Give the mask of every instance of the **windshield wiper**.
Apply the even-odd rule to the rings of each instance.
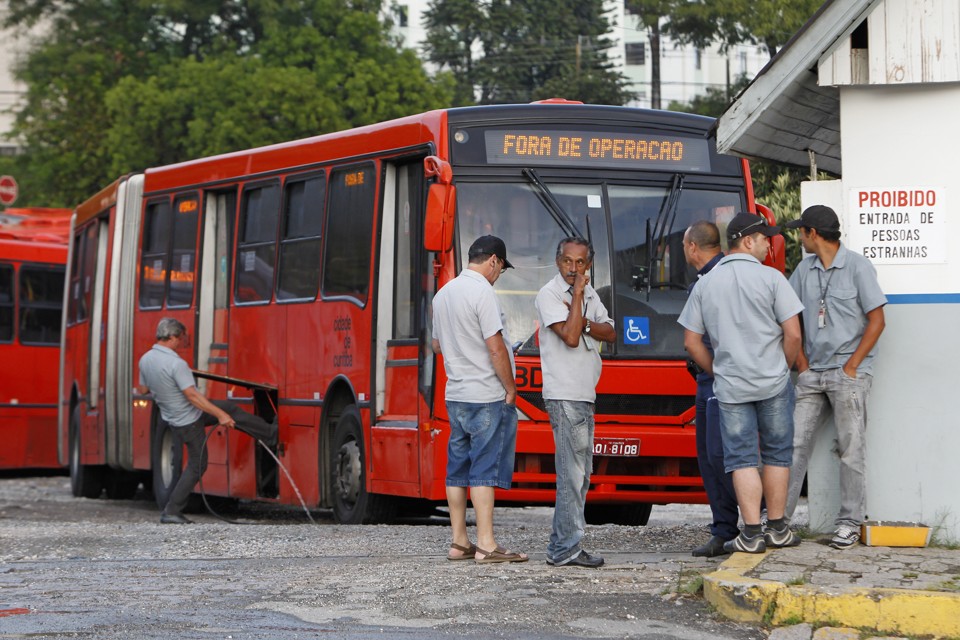
[[[655,265],[661,262],[665,254],[666,246],[663,241],[668,229],[672,228],[684,182],[684,174],[676,173],[673,178],[670,189],[659,211],[651,234],[648,219],[647,234],[647,253],[648,257],[646,291],[648,297],[652,287],[662,283],[655,283],[653,277]],[[655,252],[650,245],[651,235],[656,236]]]
[[[528,168],[523,168],[522,172],[529,182],[536,188],[538,197],[545,206],[558,225],[563,229],[568,236],[585,237],[579,230],[574,222],[555,198],[549,188],[544,184],[535,170]]]

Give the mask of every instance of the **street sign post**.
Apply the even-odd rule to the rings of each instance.
[[[7,206],[12,205],[16,200],[18,196],[18,186],[16,180],[11,176],[5,175],[0,177],[0,204]]]

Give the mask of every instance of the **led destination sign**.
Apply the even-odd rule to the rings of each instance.
[[[676,171],[709,171],[710,153],[706,138],[622,133],[622,132],[552,130],[492,129],[485,131],[486,159],[489,164],[507,164],[599,166],[614,168],[640,168]]]

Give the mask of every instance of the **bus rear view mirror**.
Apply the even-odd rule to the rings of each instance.
[[[770,238],[770,248],[768,256],[764,263],[777,269],[782,273],[785,271],[785,239],[781,234]],[[771,208],[761,204],[756,204],[757,213],[766,220],[769,225],[776,225],[776,218]]]
[[[448,251],[452,245],[456,187],[452,185],[446,185],[435,183],[430,186],[427,201],[426,215],[424,227],[424,247],[427,251],[444,252]]]
[[[428,194],[424,227],[424,247],[427,251],[446,252],[451,248],[453,235],[454,218],[456,197],[456,189],[452,182],[452,168],[449,163],[436,156],[429,156],[424,159],[424,165],[425,177],[437,179],[430,187]]]

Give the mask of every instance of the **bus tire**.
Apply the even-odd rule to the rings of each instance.
[[[72,495],[76,497],[98,498],[102,492],[104,487],[103,480],[104,468],[96,465],[85,465],[81,463],[80,407],[76,406],[72,411],[69,432],[69,460],[70,482]]]
[[[638,503],[629,505],[607,504],[585,504],[585,519],[588,524],[598,525],[607,524],[613,524],[629,526],[646,526],[652,511],[652,503]]]
[[[393,502],[386,496],[369,493],[366,488],[366,473],[363,434],[359,411],[355,405],[348,405],[342,412],[337,423],[332,444],[331,472],[333,511],[336,521],[341,524],[369,524],[387,522],[393,518]]]
[[[151,451],[151,463],[153,492],[157,505],[161,510],[165,508],[171,494],[179,479],[182,472],[183,458],[183,446],[175,447],[175,440],[171,429],[166,422],[158,417],[155,422],[156,426]]]

